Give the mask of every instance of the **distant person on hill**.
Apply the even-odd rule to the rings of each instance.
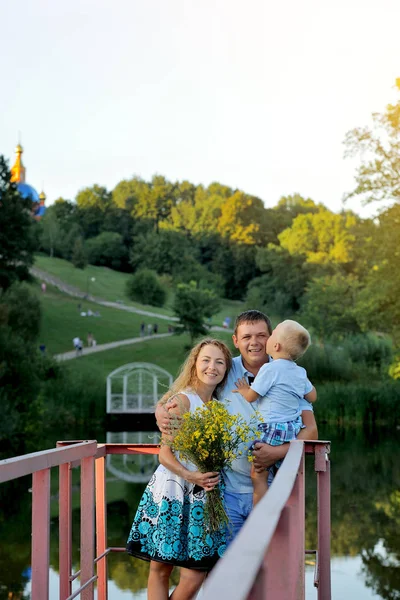
[[[233,393],[240,393],[249,404],[257,401],[256,409],[262,416],[263,422],[258,425],[258,429],[263,433],[261,439],[256,441],[276,446],[280,445],[295,439],[304,426],[302,421],[300,403],[303,398],[312,403],[316,401],[317,395],[315,388],[308,379],[305,369],[295,363],[307,350],[311,342],[309,333],[305,328],[295,321],[285,320],[274,329],[266,342],[266,352],[272,360],[262,365],[251,385],[244,377],[237,380],[235,384],[237,389],[232,390]],[[253,468],[252,479],[254,491],[253,501],[254,505],[258,502],[268,489],[268,469],[257,473]],[[280,466],[282,461],[278,461],[276,468]]]
[[[79,337],[74,337],[73,340],[73,344],[76,351],[76,355],[79,356],[81,353],[82,355],[83,344]]]
[[[147,331],[149,336],[151,336],[153,331],[153,328],[151,324],[149,323],[147,327]]]
[[[158,325],[157,323],[153,325],[153,333],[156,334],[157,334],[158,330]]]
[[[87,343],[88,347],[91,347],[93,344],[93,334],[90,332],[89,331],[87,338]]]
[[[143,337],[144,337],[145,333],[145,324],[143,321],[140,326],[140,336]]]
[[[46,291],[46,283],[44,282],[42,282],[41,287],[42,293],[45,293]]]

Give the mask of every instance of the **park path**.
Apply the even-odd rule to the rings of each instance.
[[[127,345],[135,344],[141,342],[149,341],[153,339],[168,337],[174,334],[170,333],[165,333],[163,334],[156,334],[149,336],[139,337],[133,338],[102,344],[97,345],[93,347],[84,347],[79,354],[75,350],[55,355],[54,354],[54,358],[59,361],[64,361],[73,359],[95,353],[105,351],[122,346]]]
[[[139,309],[116,302],[112,302],[86,294],[79,289],[64,282],[58,278],[36,267],[31,267],[30,271],[32,275],[41,280],[56,287],[61,291],[69,295],[96,303],[100,305],[152,317],[163,319],[169,321],[178,321],[178,317],[164,315]],[[70,351],[54,355],[55,359],[61,361],[69,360],[94,353],[104,351],[126,345],[129,345],[153,339],[167,337],[173,335],[173,333],[165,333],[163,334],[158,334],[121,340],[97,345],[94,347],[89,347],[83,348],[81,353],[77,354],[75,350]],[[218,326],[213,326],[209,329],[213,331],[224,331],[233,332],[233,330],[228,329]]]
[[[31,274],[42,281],[54,286],[63,292],[69,295],[96,303],[100,305],[130,312],[146,316],[153,317],[170,321],[178,321],[177,317],[143,310],[132,306],[128,306],[118,302],[107,301],[101,298],[86,294],[76,287],[66,283],[54,276],[36,267],[31,267],[30,270]]]

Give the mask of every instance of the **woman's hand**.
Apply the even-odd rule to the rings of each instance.
[[[189,482],[194,484],[205,489],[205,491],[210,491],[220,482],[220,477],[218,472],[211,472],[203,473],[199,471],[190,471],[186,478]]]

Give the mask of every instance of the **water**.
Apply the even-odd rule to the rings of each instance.
[[[332,440],[331,460],[332,471],[332,599],[370,600],[375,599],[398,600],[400,596],[400,465],[398,458],[398,433],[380,429],[373,432],[325,427],[320,428],[320,438]],[[30,585],[30,534],[31,522],[29,484],[24,483],[10,491],[9,503],[18,508],[11,516],[4,505],[0,517],[0,599],[28,600]],[[156,457],[115,456],[110,457],[107,477],[108,515],[108,546],[124,546],[137,505],[148,478],[156,464]],[[140,600],[145,598],[148,564],[119,553],[109,556],[109,600]],[[308,456],[306,479],[307,484],[306,511],[306,548],[316,548],[316,511],[315,480],[312,469],[312,458]],[[54,491],[52,505],[50,564],[50,600],[58,600],[58,527],[55,471]],[[79,501],[78,472],[74,469],[73,518],[73,570],[79,569]],[[154,443],[157,439],[150,433],[134,434],[108,434],[107,441],[118,441]],[[307,600],[314,600],[317,596],[313,586],[314,566],[310,564],[306,566]]]

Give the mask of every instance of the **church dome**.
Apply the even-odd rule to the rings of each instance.
[[[40,198],[38,193],[37,192],[33,187],[28,184],[24,183],[17,183],[17,188],[19,192],[23,198],[29,198],[34,202],[40,202]]]

